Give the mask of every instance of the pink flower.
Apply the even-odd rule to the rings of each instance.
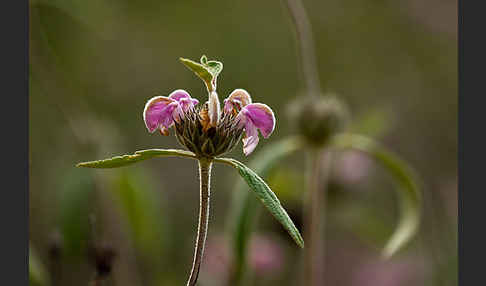
[[[185,91],[180,89],[173,92],[168,96],[157,96],[150,99],[145,106],[143,116],[148,131],[152,133],[159,129],[162,135],[169,135],[168,129],[177,123],[176,134],[180,142],[198,155],[213,156],[221,152],[217,150],[229,151],[237,142],[244,131],[243,144],[243,150],[245,155],[252,153],[259,141],[258,129],[264,138],[268,138],[274,130],[276,120],[273,112],[267,105],[260,103],[253,103],[248,92],[242,89],[235,89],[224,102],[223,112],[220,111],[220,105],[217,93],[212,91],[205,105],[198,109],[195,108],[199,101],[193,98]],[[202,129],[198,130],[200,125]]]
[[[146,103],[143,114],[144,121],[147,128],[150,133],[155,132],[159,127],[161,134],[168,135],[168,129],[174,124],[174,120],[179,120],[187,112],[200,102],[199,101],[190,97],[189,93],[181,89],[179,89],[172,92],[168,97],[164,96],[157,96],[152,98]]]
[[[228,98],[224,100],[224,112],[228,114],[237,113],[236,120],[239,121],[240,126],[245,128],[245,136],[243,139],[243,150],[245,155],[248,155],[253,152],[259,141],[258,130],[260,130],[260,132],[264,138],[268,138],[272,133],[275,127],[276,120],[273,111],[267,105],[260,103],[253,103],[248,92],[242,89],[236,89],[230,94]]]

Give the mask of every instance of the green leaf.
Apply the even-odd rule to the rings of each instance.
[[[66,172],[59,173],[59,184],[57,193],[56,224],[59,225],[62,239],[63,254],[70,259],[79,260],[82,256],[87,247],[86,243],[89,236],[90,226],[88,217],[93,212],[94,208],[93,201],[95,197],[95,184],[93,174],[79,169],[69,168],[64,171]]]
[[[93,174],[76,168],[68,168],[64,172],[59,174],[59,190],[57,194],[58,207],[56,209],[56,215],[57,223],[60,227],[63,247],[63,251],[66,256],[75,260],[79,260],[82,256],[87,247],[86,243],[89,237],[90,228],[89,217],[94,209],[93,201],[95,197],[95,184]]]
[[[209,61],[206,63],[206,67],[213,76],[215,78],[217,77],[222,70],[223,69],[223,65],[221,62],[215,61]]]
[[[341,134],[334,137],[330,146],[347,149],[356,149],[366,153],[372,157],[390,173],[398,185],[397,194],[400,201],[400,220],[395,230],[383,250],[383,254],[386,258],[390,257],[404,246],[417,232],[420,221],[422,202],[421,188],[415,172],[409,167],[407,163],[375,141],[370,138],[359,135],[351,134]]]
[[[123,155],[101,160],[78,163],[76,167],[97,168],[116,168],[121,167],[135,163],[141,161],[161,156],[175,156],[195,158],[195,154],[189,151],[172,149],[150,149],[146,150],[137,151],[132,155]]]
[[[207,65],[207,57],[204,55],[202,55],[200,60],[201,64],[206,65]]]
[[[198,63],[189,59],[181,58],[180,57],[180,61],[188,68],[204,81],[209,92],[211,92],[216,89],[216,81],[219,74],[223,68],[223,64],[218,61],[208,61],[206,56],[204,54],[199,61],[202,63]]]
[[[299,232],[276,196],[265,182],[253,171],[237,160],[229,158],[216,158],[214,161],[228,164],[237,169],[241,177],[245,180],[248,185],[276,219],[280,222],[298,245],[303,248],[304,246],[304,242]]]
[[[233,237],[232,241],[235,261],[234,276],[233,281],[241,281],[243,278],[249,238],[253,230],[255,218],[259,212],[259,206],[250,193],[246,191],[246,183],[242,180],[237,180],[233,197],[232,208],[233,212],[229,219],[229,224],[231,228],[230,234]],[[290,137],[273,144],[267,145],[254,160],[250,161],[249,165],[251,169],[258,173],[265,178],[280,160],[301,147],[301,141],[296,137]]]

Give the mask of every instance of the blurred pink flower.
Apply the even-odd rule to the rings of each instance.
[[[250,244],[249,263],[250,266],[257,275],[267,276],[273,274],[277,273],[283,270],[285,258],[284,256],[284,252],[278,241],[268,236],[262,235],[255,235],[252,239]]]
[[[420,261],[419,257],[410,257],[412,258],[389,260],[391,261],[382,261],[378,258],[371,260],[369,260],[358,266],[358,270],[353,273],[353,277],[350,284],[352,285],[369,286],[397,286],[420,285],[423,280],[425,264]]]
[[[335,165],[335,175],[338,180],[348,183],[355,183],[361,180],[366,177],[369,173],[372,166],[371,159],[367,157],[367,155],[361,152],[357,151],[346,151],[341,154],[336,160]]]
[[[217,235],[215,236],[211,236],[209,237],[205,247],[206,248],[205,252],[204,261],[201,272],[203,273],[207,273],[215,283],[218,281],[221,283],[223,281],[227,281],[231,266],[231,254],[226,240],[223,235]]]

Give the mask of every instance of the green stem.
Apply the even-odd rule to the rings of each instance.
[[[306,82],[306,86],[309,96],[314,97],[318,96],[321,90],[316,58],[316,54],[314,48],[314,42],[312,34],[311,25],[302,2],[299,0],[285,0],[288,9],[290,13],[297,36],[298,47],[300,59],[299,63],[301,63],[303,72],[303,77]]]
[[[195,286],[199,275],[200,268],[203,256],[208,226],[209,217],[210,195],[210,179],[211,173],[212,161],[207,159],[199,159],[200,192],[200,203],[199,220],[197,236],[195,247],[194,259],[189,279],[188,278],[187,286]]]
[[[308,152],[308,172],[307,194],[305,203],[304,216],[305,237],[307,246],[305,250],[304,264],[305,270],[304,285],[311,286],[324,285],[323,272],[324,274],[324,259],[325,243],[324,232],[325,218],[324,213],[326,206],[326,195],[327,183],[330,171],[331,154],[321,149]]]

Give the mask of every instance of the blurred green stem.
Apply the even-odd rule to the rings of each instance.
[[[323,275],[324,269],[324,259],[325,243],[324,234],[326,198],[327,183],[330,171],[331,163],[331,152],[324,149],[315,149],[308,152],[308,170],[307,192],[304,204],[304,227],[306,244],[304,262],[304,285],[311,286],[324,285]]]
[[[331,153],[323,148],[308,151],[308,160],[307,172],[308,176],[307,187],[307,192],[304,203],[304,236],[307,245],[304,255],[304,285],[311,286],[320,286],[324,285],[323,272],[324,274],[324,251],[325,245],[324,230],[326,194],[327,183],[331,165]],[[307,95],[314,98],[320,96],[321,90],[316,58],[315,48],[310,21],[301,0],[286,0],[287,7],[291,16],[292,22],[296,32],[301,65],[303,72],[303,77],[306,83]]]
[[[190,275],[186,286],[192,286],[196,285],[199,274],[201,264],[204,250],[207,233],[208,225],[209,214],[210,196],[210,179],[211,173],[212,161],[207,159],[201,158],[199,162],[200,190],[200,202],[199,221],[193,264]]]
[[[306,84],[307,91],[309,96],[314,97],[318,96],[321,90],[317,65],[314,47],[314,43],[311,26],[310,22],[303,5],[300,0],[286,0],[286,5],[290,13],[293,24],[296,31],[298,46],[300,61],[303,72],[303,77]]]

